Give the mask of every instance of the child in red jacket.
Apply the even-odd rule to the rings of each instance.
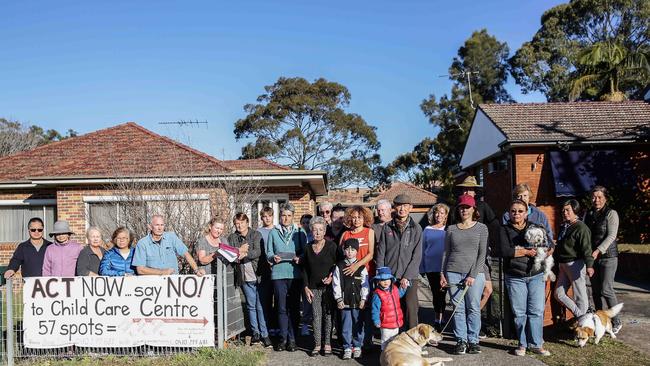
[[[389,267],[379,267],[374,278],[375,284],[375,288],[372,300],[372,316],[373,322],[377,328],[380,328],[381,334],[381,349],[383,350],[390,339],[399,333],[399,329],[403,324],[403,315],[400,304],[400,298],[404,296],[407,290],[394,285],[396,280]]]

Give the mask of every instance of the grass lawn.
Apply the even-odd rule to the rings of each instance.
[[[650,244],[618,244],[619,251],[622,252],[639,253],[650,254]]]
[[[85,357],[81,357],[64,360],[26,360],[17,362],[17,366],[133,366],[246,366],[262,365],[265,359],[264,351],[258,350],[252,350],[248,348],[238,347],[221,350],[208,348],[200,349],[195,353],[181,354],[165,357],[121,357],[111,356],[99,358]]]

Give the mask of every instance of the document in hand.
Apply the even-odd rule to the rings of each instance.
[[[239,256],[239,249],[235,247],[231,246],[221,243],[217,252],[221,255],[229,262],[233,262],[237,260]]]
[[[291,262],[295,256],[295,253],[291,252],[280,252],[276,254],[281,258],[281,262]]]

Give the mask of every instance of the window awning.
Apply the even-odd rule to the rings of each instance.
[[[634,184],[635,178],[629,157],[623,152],[616,150],[590,150],[586,151],[550,151],[551,166],[554,180],[556,197],[578,197],[588,192],[596,185],[602,185],[609,188],[614,186]]]

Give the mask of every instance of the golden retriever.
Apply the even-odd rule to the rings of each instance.
[[[398,334],[387,344],[380,357],[380,366],[442,366],[444,361],[451,361],[451,358],[434,357],[426,358],[422,357],[422,348],[428,344],[436,346],[438,342],[442,340],[442,336],[430,325],[426,324],[418,324],[417,326],[403,333]]]

